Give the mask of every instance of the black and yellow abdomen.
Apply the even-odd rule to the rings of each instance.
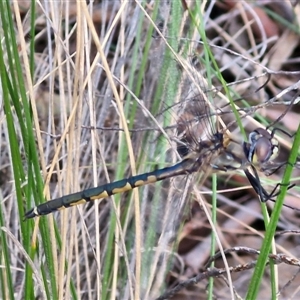
[[[88,189],[83,191],[67,195],[48,201],[37,206],[26,212],[25,219],[32,218],[38,216],[46,215],[55,211],[85,203],[91,201],[108,197],[112,195],[128,191],[140,186],[156,182],[168,178],[189,173],[188,168],[191,161],[190,159],[185,159],[174,166],[168,167],[139,175],[133,176],[129,178],[109,183],[93,188]]]

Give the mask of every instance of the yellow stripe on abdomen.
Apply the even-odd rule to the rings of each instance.
[[[105,189],[104,191],[94,196],[91,196],[90,199],[93,200],[104,198],[110,197],[109,196],[109,195]]]

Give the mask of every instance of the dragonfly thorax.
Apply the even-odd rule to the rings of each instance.
[[[210,166],[213,172],[228,172],[247,168],[250,164],[246,157],[241,144],[231,138],[228,134],[224,133],[219,133],[220,135],[219,139],[223,142],[219,144],[218,154],[213,156],[210,162]]]

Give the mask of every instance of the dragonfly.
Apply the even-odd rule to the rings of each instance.
[[[214,125],[209,127],[209,132],[203,139],[196,136],[188,121],[180,120],[178,127],[184,128],[180,137],[181,141],[178,145],[177,150],[182,156],[182,160],[172,166],[159,169],[120,180],[95,187],[47,201],[34,207],[25,213],[25,219],[29,219],[40,216],[43,216],[62,209],[86,203],[99,199],[106,198],[115,194],[126,192],[138,187],[160,181],[169,178],[182,175],[188,175],[199,172],[211,173],[226,172],[239,170],[243,170],[255,191],[259,196],[262,202],[270,200],[278,194],[277,190],[278,184],[270,194],[262,187],[256,169],[264,172],[267,168],[267,164],[275,158],[278,152],[278,142],[274,136],[275,130],[269,133],[268,129],[258,128],[250,133],[248,142],[241,142],[236,140],[228,130],[213,130]],[[198,100],[205,112],[206,116],[205,126],[211,122],[209,115],[209,105],[203,100]],[[202,115],[200,122],[205,122]]]

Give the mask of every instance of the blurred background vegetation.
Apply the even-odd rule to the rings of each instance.
[[[230,299],[258,293],[260,299],[272,298],[296,298],[299,293],[298,258],[299,198],[299,173],[296,165],[290,182],[297,184],[285,194],[285,204],[296,209],[283,208],[276,228],[277,232],[272,249],[275,259],[265,269],[261,284],[256,286],[251,280],[256,260],[264,238],[266,219],[257,196],[242,173],[222,174],[213,179],[205,173],[192,179],[184,177],[140,188],[136,191],[65,210],[49,216],[23,222],[24,213],[36,204],[71,193],[170,165],[179,160],[176,150],[176,123],[191,110],[190,104],[200,89],[212,104],[212,115],[222,114],[222,120],[235,136],[243,140],[256,127],[273,125],[292,134],[296,132],[299,121],[299,108],[297,103],[287,110],[299,87],[300,67],[299,4],[295,1],[93,1],[57,1],[33,2],[19,0],[14,2],[2,1],[0,5],[1,29],[0,75],[2,88],[0,118],[1,122],[0,207],[1,243],[0,294],[3,299],[164,299],[172,295],[173,299]],[[288,161],[293,139],[278,131],[281,148],[276,162]],[[271,176],[261,175],[262,185],[270,192],[281,179],[284,167]],[[217,256],[212,273],[206,272],[208,259],[214,252],[227,250],[226,260]],[[265,211],[271,214],[274,203],[268,202]],[[232,100],[236,106],[239,115],[231,114]]]

